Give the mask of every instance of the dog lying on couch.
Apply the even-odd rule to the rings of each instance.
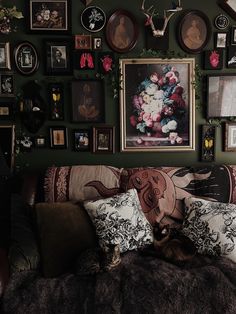
[[[9,251],[9,261],[11,272],[10,280],[2,297],[2,312],[7,313],[64,313],[205,313],[235,313],[236,303],[236,219],[235,166],[222,165],[209,167],[164,167],[154,168],[148,167],[124,169],[107,166],[81,166],[49,167],[41,180],[30,177],[30,185],[25,184],[24,197],[16,198],[17,210],[13,210],[12,219],[12,244]],[[153,231],[162,232],[171,227],[178,231],[178,235],[171,234],[171,239],[178,239],[180,244],[188,245],[182,263],[176,262],[174,253],[166,256],[162,249],[172,242],[167,240],[164,245],[157,236],[155,241]],[[32,243],[26,243],[30,238]]]

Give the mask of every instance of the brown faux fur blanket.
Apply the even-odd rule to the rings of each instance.
[[[145,255],[139,252],[128,252],[122,256],[122,262],[110,272],[101,272],[95,275],[82,276],[71,274],[66,274],[57,278],[47,279],[40,277],[39,273],[30,271],[13,274],[2,301],[2,313],[11,314],[109,314],[115,313],[124,314],[150,314],[155,313],[162,314],[204,314],[236,314],[236,264],[225,258],[212,258],[201,256],[196,256],[189,262],[181,266],[174,265],[151,255]]]

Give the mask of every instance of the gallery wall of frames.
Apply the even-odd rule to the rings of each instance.
[[[133,0],[131,4],[127,1],[89,0],[74,1],[68,0],[26,0],[19,3],[15,1],[2,1],[5,7],[15,7],[24,17],[10,18],[8,26],[0,18],[0,133],[10,130],[11,137],[7,139],[0,134],[1,142],[5,156],[15,156],[9,159],[11,168],[15,171],[24,171],[34,169],[43,169],[49,165],[82,164],[100,164],[104,163],[116,166],[132,166],[149,165],[189,165],[201,163],[235,163],[236,135],[236,1],[218,0],[210,4],[202,0],[195,4],[186,1],[171,1]]]

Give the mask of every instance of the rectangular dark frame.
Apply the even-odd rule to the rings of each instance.
[[[236,45],[236,25],[233,25],[231,28],[231,43],[230,41],[231,45]]]
[[[64,88],[63,83],[56,82],[54,83],[49,83],[48,86],[48,90],[49,108],[49,120],[58,121],[64,120]]]
[[[50,128],[49,126],[50,136],[50,147],[56,149],[63,149],[67,148],[68,144],[68,139],[67,128],[63,126],[51,126]]]
[[[92,37],[91,35],[87,35],[81,34],[83,35],[75,35],[75,39],[74,37],[75,43],[75,49],[82,50],[91,50],[92,48]]]
[[[207,118],[214,118],[231,117],[236,116],[236,108],[235,104],[236,94],[236,74],[230,73],[232,74],[215,74],[207,76]]]
[[[90,130],[88,129],[74,129],[72,132],[73,139],[73,143],[74,151],[79,152],[89,151],[90,150],[91,142]]]
[[[8,42],[0,42],[0,70],[11,70],[11,66],[10,51],[10,43]]]
[[[0,75],[0,97],[14,97],[15,95],[15,78],[13,73],[11,72],[1,72]]]
[[[227,152],[236,152],[236,122],[226,122],[225,125],[224,143],[224,151]]]
[[[72,44],[71,39],[67,38],[62,38],[60,39],[48,39],[44,40],[44,49],[46,50],[45,59],[45,71],[47,75],[70,75],[72,72]],[[60,62],[56,62],[59,58]],[[55,56],[59,56],[58,58]]]
[[[34,138],[34,142],[35,148],[44,148],[46,147],[47,139],[46,141],[46,136],[37,136]]]
[[[216,131],[216,127],[213,125],[202,125],[201,136],[202,136],[201,141],[201,161],[205,161],[210,162],[215,161],[215,147]]]
[[[104,88],[104,84],[103,80],[97,79],[89,79],[85,80],[71,80],[71,89],[72,111],[72,116],[71,118],[72,122],[92,122],[101,123],[105,122],[105,107]]]
[[[13,124],[9,124],[11,125],[0,125],[0,143],[1,149],[6,160],[7,164],[10,169],[11,172],[13,172],[14,166],[15,157],[14,159],[15,143],[15,125]]]
[[[27,6],[26,10],[28,18],[28,26],[29,32],[37,33],[52,34],[52,33],[59,34],[67,34],[71,32],[71,0],[52,0],[48,1],[40,0],[27,0]],[[43,10],[45,14],[40,14]],[[45,10],[42,6],[46,7]]]
[[[235,1],[235,5],[233,6],[228,3],[230,1],[226,0],[218,0],[219,5],[232,17],[235,19],[236,19],[236,3]]]
[[[115,153],[115,127],[113,126],[98,126],[92,128],[93,134],[93,153],[100,153],[102,154],[107,153],[111,154]]]
[[[0,120],[9,120],[13,119],[13,109],[14,103],[10,101],[11,102],[1,102],[0,105]]]
[[[228,33],[226,32],[215,32],[215,48],[218,49],[225,49],[227,47]]]

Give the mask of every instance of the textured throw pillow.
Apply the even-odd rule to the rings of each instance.
[[[228,203],[215,202],[192,197],[185,199],[186,215],[184,219],[182,231],[187,236],[193,241],[199,253],[221,256],[226,256],[235,262],[236,262],[236,205]]]
[[[136,249],[152,243],[153,241],[153,235],[152,228],[142,211],[136,189],[131,189],[124,193],[118,194],[112,197],[95,201],[87,201],[83,203],[90,216],[94,224],[99,241],[100,247],[105,248],[110,245],[120,245],[120,252],[122,253],[126,251]]]
[[[96,246],[96,234],[92,223],[87,213],[84,209],[82,205],[74,204],[70,202],[63,202],[61,203],[40,203],[36,204],[37,221],[41,252],[42,260],[42,270],[45,277],[55,277],[70,270],[74,264],[79,253],[88,248]]]

